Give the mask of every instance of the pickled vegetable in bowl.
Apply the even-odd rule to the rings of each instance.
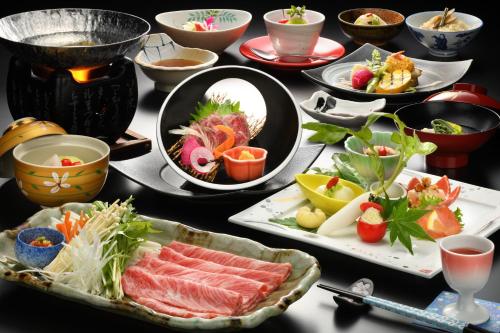
[[[329,176],[317,174],[296,174],[296,180],[307,199],[311,202],[313,206],[320,209],[325,213],[329,215],[334,214],[352,200],[364,192],[363,188],[356,184],[346,180],[337,178],[337,183],[338,187],[332,193],[324,194],[328,189],[328,183],[332,181],[333,178]]]

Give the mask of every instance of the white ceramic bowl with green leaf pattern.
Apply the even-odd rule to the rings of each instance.
[[[248,27],[252,19],[252,15],[247,11],[231,9],[196,9],[192,10],[185,10],[165,12],[157,15],[155,18],[161,29],[166,33],[177,43],[183,46],[205,49],[212,51],[219,54],[241,37]],[[191,21],[196,21],[201,22],[211,16],[214,17],[214,22],[218,28],[214,31],[191,31],[183,29],[183,25]]]

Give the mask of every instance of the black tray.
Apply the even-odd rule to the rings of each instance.
[[[206,200],[222,198],[226,199],[235,200],[256,196],[274,193],[294,182],[294,176],[305,171],[315,160],[323,150],[325,146],[321,144],[313,144],[300,147],[291,161],[283,170],[270,180],[258,186],[242,190],[234,191],[220,191],[212,190],[200,187],[188,182],[173,171],[168,165],[162,156],[158,148],[154,146],[150,153],[136,158],[119,161],[113,161],[109,164],[119,172],[128,178],[144,186],[169,196],[191,200]]]

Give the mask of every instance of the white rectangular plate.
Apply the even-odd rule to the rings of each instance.
[[[387,235],[381,242],[374,244],[365,243],[358,239],[354,226],[350,234],[340,237],[328,237],[286,227],[269,221],[270,218],[283,218],[295,215],[298,208],[308,203],[297,184],[294,184],[245,210],[229,218],[230,222],[273,234],[278,235],[311,244],[358,258],[384,266],[427,278],[431,278],[441,271],[441,263],[438,243],[417,240],[413,240],[413,256],[398,242],[391,247]],[[463,234],[476,234],[488,236],[500,228],[500,218],[492,222],[491,216],[500,204],[500,191],[493,190],[469,184],[451,180],[450,183],[452,187],[461,186],[461,192],[457,201],[452,206],[453,210],[458,205],[463,213]],[[435,181],[441,177],[405,169],[396,181],[406,185],[413,176],[421,177],[428,176]]]

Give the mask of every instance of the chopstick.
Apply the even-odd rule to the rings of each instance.
[[[318,284],[317,287],[326,290],[337,294],[341,296],[345,296],[353,299],[354,301],[363,302],[363,296],[353,292],[339,288],[322,284]]]

